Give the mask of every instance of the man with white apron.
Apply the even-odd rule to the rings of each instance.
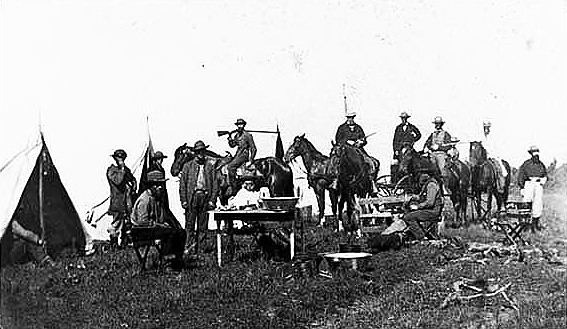
[[[532,213],[533,223],[532,230],[535,229],[540,230],[543,228],[540,224],[539,219],[541,217],[543,208],[543,186],[547,180],[547,171],[545,165],[539,160],[539,148],[533,144],[528,150],[531,156],[531,158],[527,160],[520,166],[517,177],[519,188],[520,186],[524,202],[532,202]]]

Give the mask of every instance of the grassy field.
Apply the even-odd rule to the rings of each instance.
[[[451,245],[440,246],[429,243],[414,244],[401,250],[379,253],[372,257],[369,271],[364,273],[346,273],[336,278],[288,276],[292,271],[291,264],[260,260],[250,257],[229,263],[220,270],[215,265],[214,252],[207,253],[199,266],[176,273],[161,273],[153,270],[140,275],[132,250],[100,253],[84,258],[63,257],[56,267],[38,268],[31,264],[3,269],[1,275],[1,315],[0,324],[2,328],[434,328],[564,328],[567,320],[567,278],[565,265],[549,263],[544,256],[557,250],[559,256],[567,255],[566,200],[564,191],[547,193],[543,223],[547,229],[541,233],[526,234],[533,246],[526,246],[526,258],[520,262],[511,257],[489,257],[479,262],[475,257],[467,259],[467,248],[457,248]],[[452,283],[461,278],[496,278],[500,284],[511,283],[509,294],[520,310],[513,310],[502,297],[482,298],[441,309],[440,305],[452,289]],[[480,225],[472,225],[467,228],[447,231],[446,236],[457,236],[465,242],[487,242],[501,240],[501,234],[484,230]],[[307,233],[310,243],[317,241],[316,251],[336,250],[340,235],[315,227],[309,227]]]

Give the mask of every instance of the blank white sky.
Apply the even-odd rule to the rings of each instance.
[[[139,1],[0,1],[0,121],[1,165],[23,146],[37,127],[39,111],[48,144],[63,180],[81,215],[88,206],[109,194],[104,174],[115,148],[127,149],[130,163],[139,155],[146,140],[145,118],[148,114],[155,147],[170,155],[177,145],[202,139],[218,152],[227,151],[226,139],[216,137],[216,129],[229,129],[237,117],[247,118],[250,129],[272,129],[279,123],[286,149],[294,136],[303,133],[323,152],[328,153],[330,142],[343,119],[342,84],[346,83],[349,106],[359,113],[357,120],[368,132],[379,132],[369,140],[368,151],[382,160],[384,173],[388,172],[393,131],[400,111],[407,110],[426,137],[431,132],[433,116],[444,116],[448,132],[465,139],[480,133],[482,120],[491,120],[504,157],[519,167],[530,144],[539,144],[544,162],[556,157],[562,162],[567,161],[567,92],[567,56],[566,9],[563,1]],[[261,157],[274,154],[275,139],[265,135],[256,135]]]

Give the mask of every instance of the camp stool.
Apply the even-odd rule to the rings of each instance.
[[[160,235],[159,237],[154,234],[153,228],[149,227],[133,227],[128,231],[126,232],[132,241],[132,245],[140,265],[140,273],[146,270],[147,257],[150,249],[153,247],[155,248],[158,254],[158,268],[161,269],[164,264],[164,258],[163,249],[161,245],[161,240],[167,236]]]

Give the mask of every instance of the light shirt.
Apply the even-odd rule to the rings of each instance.
[[[239,208],[248,206],[253,205],[258,206],[258,201],[260,197],[260,191],[250,191],[243,188],[237,192],[235,196],[229,199],[228,204],[230,208]]]
[[[199,170],[195,187],[197,191],[198,190],[205,190],[206,188],[205,184],[204,169],[204,164],[200,164],[199,166]]]

